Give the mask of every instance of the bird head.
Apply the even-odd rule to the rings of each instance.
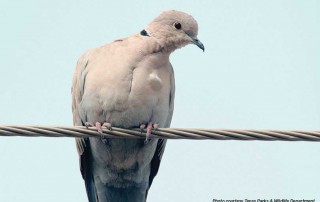
[[[163,12],[157,17],[147,26],[146,30],[146,34],[156,39],[159,44],[163,47],[163,49],[169,51],[167,52],[172,52],[176,49],[183,47],[189,44],[194,44],[204,51],[204,46],[201,41],[197,38],[198,30],[198,25],[195,19],[190,15],[183,12],[174,10],[172,10]]]

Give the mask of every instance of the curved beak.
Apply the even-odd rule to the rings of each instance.
[[[203,50],[204,53],[205,48],[203,44],[200,40],[196,38],[192,38],[192,43],[199,47],[199,48]]]

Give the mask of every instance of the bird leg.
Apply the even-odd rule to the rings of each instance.
[[[146,127],[147,132],[146,134],[146,138],[144,142],[146,144],[148,143],[151,138],[151,133],[153,128],[155,132],[158,129],[159,125],[160,124],[152,124],[152,122],[149,122],[147,126],[147,129],[145,124],[141,124],[140,127],[140,129],[141,135],[143,131]]]
[[[153,126],[152,122],[149,122],[147,126],[147,130],[146,137],[148,139],[150,139],[150,137]]]
[[[152,122],[149,122],[146,129],[147,130],[146,134],[146,138],[144,142],[146,145],[148,143],[151,138],[151,134],[153,126]],[[143,123],[144,127],[145,129],[145,126]],[[141,126],[140,127],[141,129]]]
[[[95,125],[99,134],[102,135],[103,134],[102,127],[100,122],[96,122]]]

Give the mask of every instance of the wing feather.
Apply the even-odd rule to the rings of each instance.
[[[87,121],[85,117],[81,117],[81,115],[86,113],[80,113],[80,109],[79,105],[81,102],[84,92],[85,88],[86,76],[88,71],[87,68],[89,61],[90,50],[80,57],[77,63],[76,68],[73,79],[72,87],[71,91],[72,95],[72,101],[73,123],[75,126],[79,126],[83,125]],[[94,184],[94,180],[92,175],[91,164],[91,159],[89,138],[76,138],[76,145],[79,157],[80,170],[83,178],[85,182],[86,190],[89,202],[98,202],[95,185]]]
[[[151,170],[149,180],[149,189],[151,185],[155,176],[157,175],[162,157],[164,152],[167,140],[165,139],[159,139],[157,145],[155,153],[151,162]],[[171,69],[171,73],[170,84],[171,90],[170,88],[169,107],[169,114],[166,122],[165,127],[170,127],[171,122],[173,114],[174,106],[175,88],[175,84],[174,71],[171,64],[170,63]]]

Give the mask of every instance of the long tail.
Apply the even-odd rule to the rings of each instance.
[[[115,187],[106,186],[102,187],[97,188],[98,194],[97,192],[99,202],[146,202],[146,191],[147,190],[136,187],[117,188]]]

